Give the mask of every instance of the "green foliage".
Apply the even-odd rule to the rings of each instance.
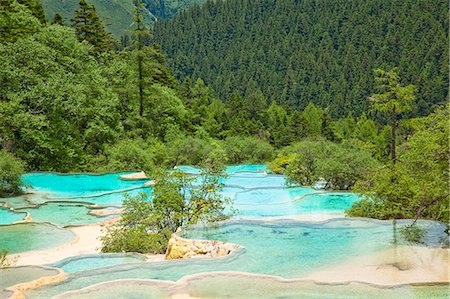
[[[449,216],[448,165],[449,155],[447,142],[449,134],[449,112],[448,107],[441,107],[427,117],[421,119],[414,134],[404,143],[400,149],[399,161],[394,165],[390,165],[373,171],[363,180],[358,185],[356,190],[365,195],[365,199],[357,203],[348,211],[348,215],[353,216],[370,217],[383,219],[402,218],[420,218],[431,219],[448,222]]]
[[[106,32],[99,18],[93,5],[88,5],[85,0],[80,0],[79,5],[79,9],[75,10],[75,15],[73,19],[73,26],[79,40],[87,42],[93,46],[93,54],[96,55],[100,52],[110,51],[114,49],[117,45],[117,41],[115,41],[110,33]]]
[[[43,8],[40,1],[38,0],[17,0],[17,2],[24,5],[30,10],[34,17],[35,17],[39,20],[41,24],[45,24],[46,22],[46,20]]]
[[[0,150],[0,195],[9,195],[21,192],[20,189],[21,176],[24,172],[24,163],[20,160],[15,157],[10,153],[4,150]]]
[[[372,158],[370,152],[359,147],[357,142],[351,140],[341,144],[337,144],[326,140],[319,140],[317,141],[306,141],[292,145],[283,151],[283,154],[278,157],[279,160],[285,159],[287,166],[284,172],[291,183],[298,183],[304,185],[310,185],[319,180],[324,180],[326,183],[325,188],[340,189],[348,190],[372,168],[377,165],[377,161]]]
[[[150,201],[147,194],[143,193],[136,197],[127,198],[124,202],[124,212],[121,219],[116,223],[106,228],[104,234],[101,239],[103,244],[102,252],[121,252],[128,251],[146,253],[164,253],[170,236],[180,227],[187,224],[205,223],[223,220],[229,216],[224,209],[232,202],[227,198],[223,197],[220,192],[224,186],[219,182],[225,175],[223,165],[214,155],[203,162],[205,167],[200,175],[201,181],[199,185],[193,185],[195,178],[180,172],[154,171],[153,175],[156,181]]]
[[[267,101],[302,109],[310,102],[329,111],[331,117],[346,116],[351,108],[355,117],[369,109],[367,97],[376,92],[372,70],[379,68],[389,70],[396,66],[403,81],[417,86],[417,104],[411,113],[415,116],[429,114],[435,105],[447,101],[448,90],[448,2],[443,0],[432,1],[410,0],[399,1],[385,0],[358,0],[300,1],[292,0],[276,1],[229,0],[225,1],[211,1],[200,7],[193,6],[170,20],[159,20],[155,26],[155,37],[169,57],[169,63],[177,78],[182,81],[189,76],[193,82],[200,77],[217,92],[219,98],[225,99],[233,92],[246,98],[260,89]]]
[[[273,148],[268,142],[262,141],[255,137],[234,136],[232,137],[228,137],[224,142],[223,147],[225,151],[228,158],[228,162],[232,164],[245,163],[252,163],[268,161],[272,158],[273,152]]]
[[[132,23],[132,16],[134,8],[134,0],[88,0],[87,4],[95,6],[97,14],[108,32],[112,33],[116,39],[127,34],[130,34],[129,30]],[[73,19],[75,15],[75,11],[79,6],[79,0],[66,0],[62,1],[46,0],[41,0],[46,16],[50,20],[57,14],[61,15],[65,21]],[[149,25],[153,24],[154,20],[154,17],[147,8],[145,15],[145,22]]]
[[[386,72],[380,69],[375,70],[375,78],[376,88],[378,93],[372,95],[370,98],[375,109],[382,112],[388,112],[390,116],[391,134],[391,159],[392,163],[396,163],[397,158],[396,158],[397,120],[399,114],[403,112],[409,111],[412,109],[412,105],[415,99],[415,85],[402,86],[400,83],[400,78],[397,73],[397,69],[393,68],[390,72]]]
[[[160,216],[160,214],[156,214],[154,206],[145,193],[142,193],[135,197],[130,197],[123,201],[123,205],[124,211],[120,220],[115,224],[108,226],[104,229],[104,234],[101,238],[102,244],[102,252],[129,252],[152,253],[164,253],[169,238],[172,232],[168,229],[164,228],[157,230],[159,223],[155,216]]]
[[[105,148],[105,154],[107,158],[107,169],[115,171],[135,171],[147,169],[150,170],[154,168],[156,164],[161,164],[164,160],[157,156],[159,151],[164,152],[164,145],[158,142],[153,143],[151,140],[145,141],[139,137],[135,139],[125,139]]]
[[[379,111],[397,114],[411,110],[415,98],[414,93],[415,88],[414,85],[402,86],[401,85],[397,67],[387,72],[381,69],[375,69],[375,81],[377,93],[373,94],[370,98],[375,108]]]
[[[20,39],[12,44],[0,44],[1,63],[0,72],[0,92],[1,96],[0,107],[0,139],[2,146],[7,148],[28,164],[31,169],[66,171],[76,169],[88,154],[96,154],[101,151],[104,143],[112,142],[117,136],[119,122],[118,105],[118,98],[109,87],[108,79],[102,76],[99,66],[89,55],[89,48],[78,41],[73,31],[67,28],[53,25],[44,28],[34,35]]]
[[[303,118],[305,122],[305,126],[306,136],[311,137],[323,136],[322,135],[322,120],[323,110],[317,107],[312,103],[310,102],[306,107],[304,111],[303,112]]]
[[[13,42],[20,38],[36,32],[41,28],[41,24],[37,18],[33,16],[32,12],[26,5],[20,4],[14,0],[0,0],[0,43],[9,42]]]

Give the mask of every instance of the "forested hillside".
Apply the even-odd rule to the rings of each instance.
[[[124,35],[131,35],[132,16],[134,7],[133,0],[88,0],[87,3],[95,6],[98,14],[104,22],[106,29],[113,34],[117,39]],[[156,19],[166,19],[172,17],[182,10],[187,8],[192,4],[205,2],[203,0],[144,0],[146,12],[144,14],[146,24],[153,26]],[[55,14],[61,15],[66,23],[70,24],[71,20],[74,16],[75,10],[78,6],[79,0],[41,0],[46,16],[48,20],[53,20]]]
[[[156,40],[169,57],[169,64],[178,79],[183,80],[189,75],[193,81],[200,77],[217,92],[220,98],[227,99],[234,91],[246,97],[260,90],[268,99],[303,109],[310,101],[328,110],[332,116],[345,116],[350,109],[357,116],[368,109],[367,97],[374,92],[373,70],[377,68],[389,69],[397,66],[403,81],[416,85],[418,89],[418,98],[411,115],[425,115],[431,112],[435,104],[446,102],[448,92],[448,2],[443,0],[433,1],[411,0],[331,0],[327,1],[291,0],[278,1],[270,0],[227,0],[223,1],[208,2],[203,6],[192,7],[171,20],[158,22],[155,29]]]

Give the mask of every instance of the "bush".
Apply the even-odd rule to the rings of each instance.
[[[349,141],[340,144],[321,139],[297,143],[282,150],[277,159],[271,162],[272,168],[278,171],[285,169],[284,172],[291,183],[298,183],[304,185],[311,185],[318,180],[322,179],[326,181],[326,188],[346,190],[352,187],[358,179],[364,177],[369,170],[377,165],[377,161],[371,157],[370,152],[359,147],[357,142]]]
[[[162,164],[167,157],[163,154],[166,152],[164,145],[158,142],[154,142],[151,140],[145,141],[140,138],[131,140],[129,139],[120,141],[106,148],[105,151],[107,159],[107,170],[122,171],[150,170],[154,168],[156,164]]]
[[[209,140],[193,137],[182,137],[184,138],[179,138],[172,141],[167,145],[168,149],[169,160],[172,164],[179,165],[198,165],[208,154],[214,147]]]
[[[226,139],[224,143],[224,148],[226,152],[228,158],[228,162],[232,164],[245,163],[260,163],[268,161],[272,158],[273,152],[273,147],[267,142],[261,140],[255,137],[237,136],[233,136]]]
[[[4,150],[0,150],[0,195],[12,195],[20,192],[21,175],[24,173],[24,163],[19,159]]]

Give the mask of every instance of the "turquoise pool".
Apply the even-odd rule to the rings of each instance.
[[[89,174],[67,174],[45,173],[33,173],[25,174],[22,178],[22,182],[26,189],[26,190],[42,192],[50,192],[54,197],[61,198],[77,196],[87,196],[100,195],[114,191],[130,189],[142,187],[144,181],[130,181],[120,180],[119,175],[130,173],[128,172],[124,172],[118,173],[97,175]]]
[[[63,260],[51,265],[68,273],[68,280],[27,292],[27,298],[45,298],[115,280],[123,281],[93,287],[72,294],[65,294],[60,298],[75,298],[86,295],[90,298],[108,298],[132,293],[136,296],[161,298],[174,294],[166,290],[173,287],[185,293],[203,298],[236,297],[243,294],[252,298],[299,298],[328,298],[333,294],[337,298],[366,298],[393,297],[429,298],[430,294],[438,298],[443,294],[444,287],[417,287],[405,286],[394,289],[376,288],[360,284],[333,286],[325,286],[307,282],[289,283],[277,281],[274,277],[292,279],[303,278],[316,271],[325,269],[357,257],[368,255],[408,244],[400,239],[394,232],[392,222],[342,218],[345,210],[358,200],[357,195],[346,192],[325,192],[302,186],[287,186],[284,176],[270,174],[263,164],[229,166],[226,171],[230,176],[224,180],[223,194],[234,200],[234,208],[238,211],[232,220],[212,226],[198,226],[185,228],[181,235],[187,238],[218,240],[239,244],[243,247],[225,258],[166,261],[149,263],[144,261],[142,256],[114,254],[110,255],[82,255]],[[36,193],[5,200],[15,211],[0,209],[0,214],[8,224],[21,211],[29,212],[34,221],[51,223],[56,225],[34,223],[0,226],[0,248],[5,247],[12,253],[58,246],[73,239],[73,233],[58,226],[89,224],[103,219],[88,214],[93,205],[110,207],[121,205],[127,193],[132,196],[142,192],[151,193],[152,188],[142,188],[143,181],[123,181],[118,178],[120,174],[90,175],[63,175],[46,173],[24,175],[24,182],[33,186],[27,190]],[[419,222],[428,231],[425,240],[426,246],[439,246],[446,237],[444,224],[433,222]],[[245,273],[270,275],[270,282],[259,277],[240,277],[212,273],[218,271],[237,271]],[[301,221],[305,215],[331,216],[336,218],[323,222]],[[201,275],[181,286],[174,282],[191,275]],[[199,173],[197,167],[181,166],[177,168],[195,175]],[[398,221],[398,229],[408,221]],[[148,279],[161,282],[156,284]],[[133,279],[145,279],[137,282]]]
[[[62,269],[67,273],[70,273],[84,271],[92,269],[122,264],[126,264],[142,262],[146,260],[146,256],[139,254],[94,254],[92,255],[85,255],[69,258],[53,264],[49,265],[49,266]]]
[[[44,249],[58,246],[73,240],[75,236],[71,231],[56,227],[48,224],[34,223],[23,223],[25,224],[4,225],[0,227],[0,249],[7,249],[9,253],[17,253],[32,250]]]
[[[198,227],[189,227],[182,235],[189,238],[210,239],[225,241],[239,244],[244,247],[226,258],[181,260],[151,263],[127,264],[88,270],[71,274],[69,279],[58,284],[35,290],[29,293],[30,298],[37,298],[53,296],[68,291],[83,288],[98,283],[120,279],[146,279],[169,280],[175,281],[185,276],[200,273],[219,271],[237,271],[280,276],[286,278],[302,278],[315,271],[327,268],[352,258],[376,252],[402,244],[393,242],[393,227],[391,221],[381,221],[338,219],[320,223],[310,223],[295,221],[233,221],[216,226]],[[429,232],[426,239],[429,246],[436,246],[440,244],[440,239],[445,225],[431,222],[421,223]],[[408,222],[398,222],[399,228]]]
[[[81,174],[63,175],[51,173],[31,173],[23,177],[24,183],[33,186],[26,190],[37,193],[17,198],[15,203],[18,210],[27,211],[31,214],[32,219],[38,222],[49,222],[60,226],[88,224],[101,221],[101,219],[88,214],[89,209],[86,205],[109,206],[121,206],[126,194],[132,197],[144,191],[151,196],[152,188],[142,188],[142,181],[124,181],[119,179],[120,173],[97,175]],[[285,178],[281,175],[269,174],[264,164],[230,165],[225,171],[230,175],[223,182],[225,186],[223,191],[224,195],[234,200],[233,208],[238,211],[234,216],[238,218],[258,218],[324,214],[334,216],[343,216],[345,211],[358,199],[353,193],[329,193],[323,194],[309,187],[287,187]],[[178,166],[178,170],[194,173],[198,173],[199,169],[191,166]],[[33,208],[33,204],[39,206]]]
[[[30,215],[33,222],[50,222],[58,226],[73,226],[86,224],[97,223],[105,220],[109,217],[98,217],[89,213],[92,209],[87,205],[72,203],[47,202],[35,208],[18,209],[18,211],[27,211]]]
[[[13,211],[8,208],[0,208],[0,225],[11,224],[15,222],[23,220],[26,216],[26,212],[19,212]]]

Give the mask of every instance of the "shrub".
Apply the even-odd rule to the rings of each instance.
[[[20,191],[21,176],[24,172],[24,163],[13,155],[5,150],[0,150],[0,194],[13,195],[11,194],[19,193]]]
[[[228,162],[232,164],[245,163],[259,163],[263,162],[268,161],[272,158],[273,152],[273,147],[267,142],[259,139],[255,137],[241,136],[233,136],[226,139],[224,143],[224,147],[228,158]]]
[[[132,140],[128,139],[120,141],[106,148],[105,151],[107,159],[107,164],[106,168],[109,170],[120,171],[150,170],[154,168],[155,162],[161,163],[161,161],[157,161],[165,158],[161,157],[158,158],[155,152],[164,153],[164,150],[159,149],[158,151],[154,151],[154,149],[160,147],[161,145],[157,143],[153,144],[151,142],[147,142],[140,138]]]

